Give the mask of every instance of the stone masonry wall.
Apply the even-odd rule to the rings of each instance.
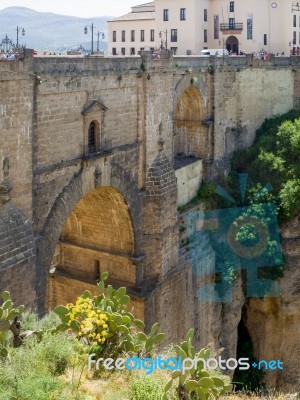
[[[154,60],[149,52],[140,57],[114,58],[87,57],[81,58],[27,58],[23,61],[0,62],[0,182],[9,177],[13,184],[11,204],[20,211],[31,227],[30,256],[22,244],[15,249],[16,262],[4,268],[11,259],[2,249],[0,268],[0,284],[14,293],[16,303],[22,302],[35,303],[35,292],[41,308],[44,304],[48,281],[50,290],[47,304],[66,301],[90,284],[95,290],[95,252],[102,251],[115,261],[116,269],[111,275],[115,283],[129,282],[139,304],[138,308],[148,323],[158,320],[166,332],[168,340],[178,340],[192,324],[197,327],[197,344],[211,341],[217,346],[227,347],[227,354],[233,355],[236,347],[236,327],[240,319],[242,299],[237,287],[235,301],[229,308],[197,303],[197,288],[204,283],[201,279],[193,280],[190,264],[178,256],[177,186],[173,163],[174,153],[174,133],[173,128],[177,107],[183,94],[198,91],[201,96],[201,108],[195,102],[192,115],[183,113],[183,117],[193,118],[198,116],[199,131],[197,139],[203,160],[204,179],[213,178],[228,172],[228,162],[232,151],[249,146],[253,142],[256,129],[266,117],[287,111],[299,103],[299,57],[273,58],[269,61],[253,60],[249,57],[173,57],[168,53],[161,52],[160,60]],[[97,188],[114,187],[128,208],[127,220],[132,224],[132,236],[116,222],[114,232],[103,238],[98,230],[96,248],[84,249],[84,243],[64,243],[61,239],[66,221],[83,198]],[[73,220],[83,227],[81,238],[94,227],[97,217],[108,226],[111,218],[120,218],[120,204],[106,212],[106,207],[114,202],[107,191],[104,210]],[[97,152],[88,155],[88,127],[91,120],[98,123]],[[59,257],[59,250],[65,254],[65,268],[49,280],[49,270]],[[4,237],[17,244],[17,232],[12,228]],[[213,257],[207,253],[201,262],[213,263]],[[26,264],[18,269],[18,259],[26,260]],[[70,224],[70,238],[77,234]],[[85,278],[83,261],[88,260]],[[5,204],[0,204],[0,212],[4,212]],[[9,172],[4,165],[9,158]],[[80,256],[76,257],[77,248],[81,248]],[[80,279],[73,276],[79,271]],[[106,267],[113,269],[112,263]]]

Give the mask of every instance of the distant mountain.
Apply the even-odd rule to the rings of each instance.
[[[104,32],[105,38],[103,41],[100,34],[99,49],[107,49],[107,20],[114,18],[110,16],[95,17],[93,18],[82,18],[43,12],[38,12],[28,8],[20,7],[9,7],[0,11],[0,43],[6,35],[16,43],[17,34],[16,30],[17,26],[21,27],[25,29],[25,37],[19,31],[19,44],[26,44],[26,48],[33,48],[39,50],[57,50],[64,51],[78,48],[80,45],[89,50],[91,47],[91,31],[89,28],[86,36],[84,33],[84,27],[94,25],[94,50],[97,50],[97,31]]]

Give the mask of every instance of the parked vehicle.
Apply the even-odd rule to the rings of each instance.
[[[200,52],[201,57],[202,56],[208,56],[213,55],[218,56],[229,55],[228,50],[224,49],[205,49]]]

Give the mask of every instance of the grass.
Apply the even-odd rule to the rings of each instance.
[[[51,333],[51,329],[58,324],[57,317],[52,313],[40,320],[33,313],[24,313],[22,324],[23,329],[31,328],[42,331],[42,339],[37,336],[32,336],[26,339],[21,347],[17,348],[9,347],[9,358],[0,360],[0,400],[131,400],[159,400],[165,385],[169,378],[169,374],[162,371],[157,371],[147,376],[144,372],[128,370],[102,373],[96,377],[93,371],[89,371],[87,365],[87,353],[83,346],[71,336],[65,333]],[[234,394],[225,397],[229,400],[273,400],[300,400],[300,395],[284,395],[270,391],[251,394]]]

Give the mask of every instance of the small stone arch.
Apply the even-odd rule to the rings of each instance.
[[[90,155],[95,153],[99,151],[100,149],[100,126],[98,121],[94,120],[93,120],[89,123],[88,132],[87,144],[88,154]]]
[[[206,158],[207,154],[207,128],[205,124],[205,120],[207,116],[207,109],[205,100],[198,88],[194,86],[190,86],[185,89],[181,95],[177,100],[174,117],[174,156],[179,155],[192,156]]]
[[[104,116],[108,109],[101,101],[97,100],[88,101],[82,112],[83,119],[84,141],[84,149],[85,155],[89,155],[97,153],[103,150],[103,145],[104,141],[103,137],[104,133],[103,131],[104,125]]]
[[[226,50],[227,48],[228,52],[231,52],[235,54],[239,54],[239,42],[236,36],[230,35],[226,40]]]

